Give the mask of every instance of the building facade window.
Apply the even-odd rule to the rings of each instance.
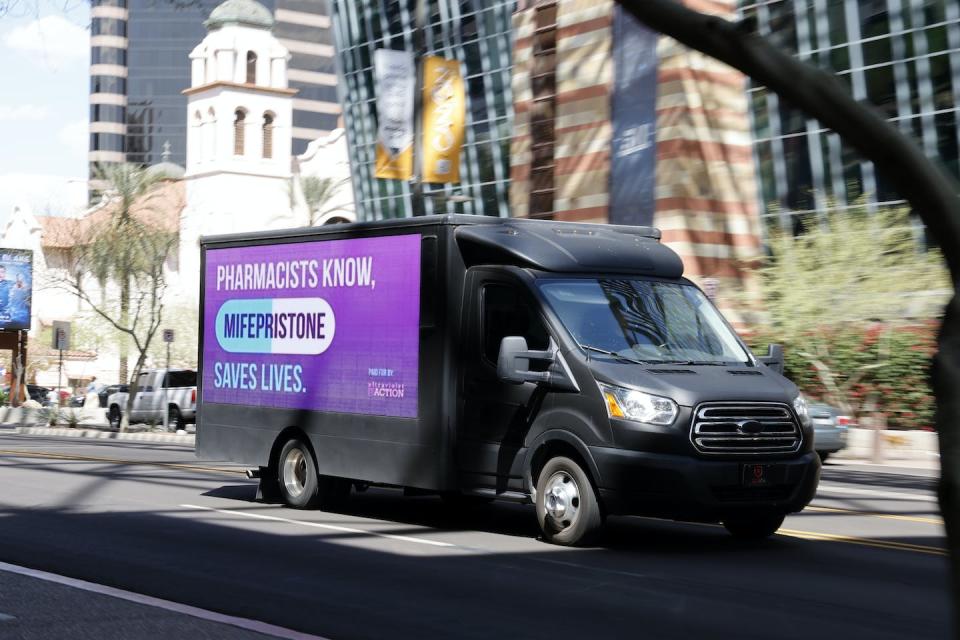
[[[239,107],[235,112],[234,127],[234,155],[244,155],[245,147],[245,137],[246,111]]]
[[[266,112],[263,117],[262,132],[262,157],[268,159],[273,157],[273,138],[274,122],[275,118],[274,114],[270,112]]]
[[[110,47],[97,46],[92,48],[91,59],[91,64],[105,64],[125,66],[127,63],[126,49]]]
[[[913,137],[928,156],[941,162],[950,173],[960,178],[960,75],[955,71],[960,68],[960,13],[941,0],[839,0],[804,2],[789,0],[739,0],[739,17],[756,19],[757,31],[802,60],[831,71],[857,100],[869,102],[904,133]],[[759,84],[749,86],[754,143],[754,157],[761,185],[758,195],[765,223],[787,230],[798,228],[796,220],[826,216],[831,209],[866,205],[868,209],[905,206],[904,200],[876,169],[819,122],[796,110]]]
[[[90,122],[101,122],[126,123],[126,111],[125,107],[116,105],[98,104],[93,104],[90,108]]]
[[[513,130],[512,53],[514,36],[512,17],[518,3],[513,0],[490,0],[486,2],[465,2],[461,0],[424,0],[426,19],[421,34],[423,54],[458,59],[465,89],[464,143],[460,155],[460,183],[421,184],[421,197],[416,197],[407,181],[378,179],[374,176],[377,128],[372,63],[376,48],[416,50],[411,3],[370,0],[331,0],[337,56],[345,95],[360,97],[343,105],[344,125],[348,131],[350,160],[356,206],[362,219],[369,220],[412,216],[421,214],[462,213],[509,217],[510,147]],[[298,59],[295,52],[291,64]]]
[[[257,54],[252,51],[248,51],[246,57],[246,84],[256,84],[257,80],[256,76]]]
[[[126,94],[127,88],[127,83],[126,79],[118,76],[100,75],[95,75],[91,77],[90,89],[91,93]]]
[[[127,21],[114,18],[105,18],[93,17],[91,27],[91,35],[95,36],[103,35],[127,37]]]

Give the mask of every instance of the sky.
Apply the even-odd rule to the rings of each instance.
[[[89,3],[82,0],[18,0],[7,13],[0,12],[0,151],[0,224],[5,223],[15,205],[25,206],[40,214],[69,215],[82,208],[86,199],[89,102]]]

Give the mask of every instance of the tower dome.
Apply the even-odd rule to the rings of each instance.
[[[227,25],[240,25],[268,30],[272,28],[275,22],[272,13],[263,5],[255,0],[226,0],[211,11],[209,18],[203,23],[209,32]]]

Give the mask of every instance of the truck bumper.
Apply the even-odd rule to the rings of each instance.
[[[601,447],[590,447],[599,472],[600,497],[608,514],[653,516],[682,520],[715,522],[732,513],[759,510],[768,510],[788,513],[802,510],[812,499],[818,486],[821,466],[818,456],[813,451],[788,460],[771,459],[713,460],[689,456],[657,454]],[[758,464],[771,465],[771,482],[762,486],[743,486],[743,464]]]

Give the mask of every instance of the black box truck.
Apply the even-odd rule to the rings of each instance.
[[[630,514],[723,524],[735,536],[758,538],[774,534],[786,514],[801,510],[814,496],[820,473],[805,403],[797,388],[776,371],[776,350],[763,359],[753,355],[705,295],[683,275],[683,263],[652,228],[453,215],[204,238],[202,242],[201,329],[197,456],[230,460],[257,468],[263,492],[276,494],[291,507],[327,506],[343,500],[355,486],[383,485],[435,492],[455,500],[499,499],[533,503],[546,540],[575,545],[598,529],[607,514]]]

